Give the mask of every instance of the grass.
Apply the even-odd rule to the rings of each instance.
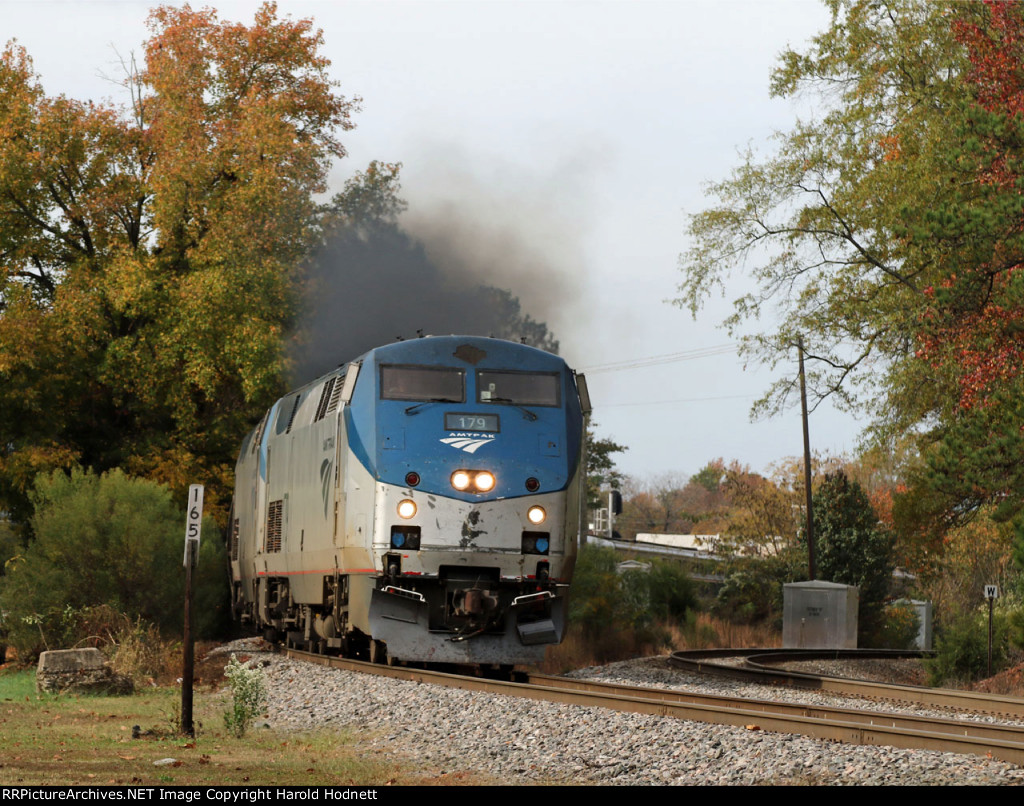
[[[175,686],[154,686],[153,682],[173,679],[179,661],[172,648],[156,652],[147,646],[158,642],[133,628],[142,637],[136,642],[122,639],[117,647],[127,671],[136,670],[137,694],[123,697],[36,694],[34,670],[0,669],[0,785],[296,785],[485,785],[497,782],[482,774],[411,769],[400,761],[401,747],[385,750],[369,745],[370,733],[324,731],[308,735],[285,734],[257,726],[238,739],[229,733],[223,721],[230,701],[221,676],[223,662],[199,667],[202,683],[194,691],[194,718],[198,737],[186,740],[180,736],[180,690]],[[627,658],[685,648],[778,646],[779,636],[763,628],[737,627],[700,613],[681,624],[662,624],[643,637],[630,633],[607,634],[599,647],[587,643],[572,630],[563,644],[550,650],[542,670],[554,673]],[[164,759],[174,759],[164,767],[153,764]],[[143,735],[132,739],[136,724]]]
[[[600,665],[625,659],[688,649],[768,647],[781,646],[781,634],[765,626],[734,625],[703,613],[689,613],[685,623],[665,622],[657,625],[644,637],[631,630],[608,631],[599,641],[587,641],[578,629],[570,628],[563,643],[549,649],[544,661],[539,667],[540,671],[550,674],[560,674],[570,670]]]
[[[233,738],[222,725],[228,697],[224,691],[195,691],[193,706],[198,738],[187,740],[176,733],[181,692],[175,688],[149,688],[128,697],[36,695],[33,671],[0,672],[0,785],[424,785],[459,783],[479,786],[493,782],[482,776],[404,769],[388,751],[372,747],[354,732],[323,732],[307,735],[283,734],[257,726],[241,739]],[[139,725],[143,736],[132,739],[132,727]],[[175,760],[161,767],[153,763],[168,758]]]

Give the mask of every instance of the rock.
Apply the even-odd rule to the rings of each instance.
[[[102,654],[95,648],[59,650],[43,652],[40,657],[37,669],[36,687],[38,692],[59,693],[84,693],[117,695],[130,694],[135,690],[131,678],[116,673],[104,662]]]

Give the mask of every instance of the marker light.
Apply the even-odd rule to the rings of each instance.
[[[465,490],[469,487],[471,480],[469,473],[463,470],[459,470],[454,472],[451,477],[451,483],[454,488],[461,491]]]
[[[476,474],[474,481],[476,489],[480,492],[488,492],[494,488],[496,481],[494,475],[486,471],[482,471]]]
[[[419,485],[421,478],[419,474],[415,471],[411,471],[406,474],[405,480],[406,484],[410,487],[414,487]]]
[[[525,485],[528,492],[537,492],[540,487],[540,483],[538,479],[534,477],[531,477],[526,480]]]
[[[411,499],[404,499],[397,505],[397,511],[399,516],[404,519],[412,518],[416,513],[417,509],[416,504]]]
[[[533,506],[528,510],[527,517],[531,523],[537,525],[543,523],[546,518],[546,512],[541,506]]]

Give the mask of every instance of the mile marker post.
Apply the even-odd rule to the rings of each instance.
[[[184,735],[194,737],[193,710],[194,650],[191,630],[191,607],[193,598],[192,571],[197,564],[201,527],[204,489],[203,485],[193,484],[189,489],[184,558],[185,576],[185,592],[184,615],[182,694],[181,707],[181,730]]]

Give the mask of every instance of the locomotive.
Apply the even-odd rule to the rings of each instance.
[[[585,381],[555,355],[521,344],[483,337],[431,336],[379,347],[279,399],[243,442],[238,459],[229,540],[234,612],[266,634],[291,646],[386,662],[423,662],[503,666],[540,661],[547,646],[561,641],[566,621],[566,600],[586,505],[585,419],[590,409]]]

